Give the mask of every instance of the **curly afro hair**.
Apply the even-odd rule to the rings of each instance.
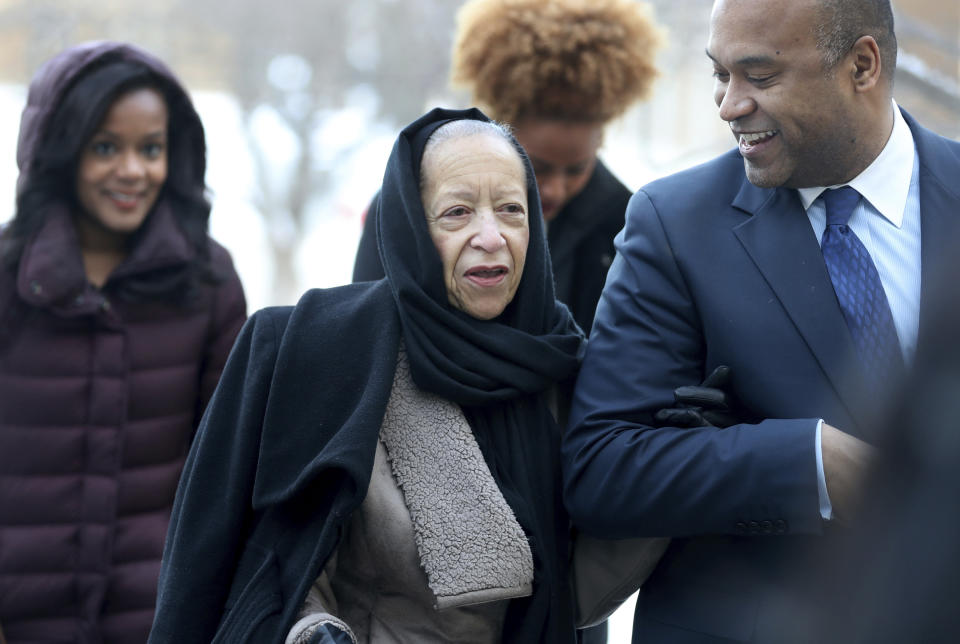
[[[606,122],[620,115],[635,101],[647,97],[657,73],[653,59],[662,39],[662,29],[655,23],[651,6],[636,0],[468,0],[458,12],[451,78],[454,85],[466,87],[473,94],[473,99],[497,119],[514,123],[529,117],[579,122]]]

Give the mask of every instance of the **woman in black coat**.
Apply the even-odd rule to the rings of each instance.
[[[156,618],[149,642],[312,642],[343,641],[574,642],[574,608],[568,576],[569,526],[559,488],[558,429],[547,401],[555,383],[575,372],[584,340],[566,307],[555,300],[537,193],[529,161],[514,139],[476,110],[453,111],[437,109],[403,130],[390,157],[374,219],[386,279],[307,293],[295,307],[267,309],[253,316],[242,332],[201,428],[181,483],[164,556]]]

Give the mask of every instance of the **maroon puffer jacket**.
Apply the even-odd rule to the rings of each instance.
[[[0,318],[6,325],[0,334],[0,623],[10,644],[45,642],[95,642],[132,644],[145,642],[151,625],[162,549],[177,482],[196,426],[246,314],[242,288],[227,252],[210,239],[212,267],[224,280],[204,287],[197,304],[187,307],[161,303],[133,304],[114,296],[124,279],[160,268],[173,268],[193,259],[193,251],[169,209],[158,206],[145,221],[144,235],[100,291],[87,283],[73,223],[66,209],[55,209],[25,249],[16,276],[0,267]],[[40,138],[21,134],[21,145]],[[97,58],[88,52],[84,65]]]

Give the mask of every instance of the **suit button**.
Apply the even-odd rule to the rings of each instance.
[[[758,522],[756,521],[750,521],[749,524],[749,530],[751,534],[758,534],[759,532],[760,526]]]
[[[745,522],[741,521],[740,521],[736,523],[736,528],[738,532],[742,533],[746,533],[747,531],[747,526]]]
[[[762,533],[767,534],[771,534],[773,530],[773,524],[770,520],[765,520],[761,522]]]
[[[788,525],[785,520],[780,519],[774,522],[774,529],[777,534],[783,534],[787,532]]]
[[[39,295],[43,292],[43,287],[37,280],[33,280],[28,284],[32,294]]]

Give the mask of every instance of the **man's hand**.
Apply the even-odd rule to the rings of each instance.
[[[734,410],[735,406],[732,395],[727,389],[730,379],[731,369],[725,365],[720,365],[709,374],[700,385],[684,386],[674,389],[675,404],[673,407],[662,409],[655,413],[654,419],[658,426],[683,427],[696,427],[711,426],[724,428],[744,421]]]
[[[824,422],[821,429],[821,449],[826,485],[833,511],[834,519],[842,523],[848,523],[854,518],[861,499],[863,483],[870,467],[877,458],[877,450],[867,443]]]

